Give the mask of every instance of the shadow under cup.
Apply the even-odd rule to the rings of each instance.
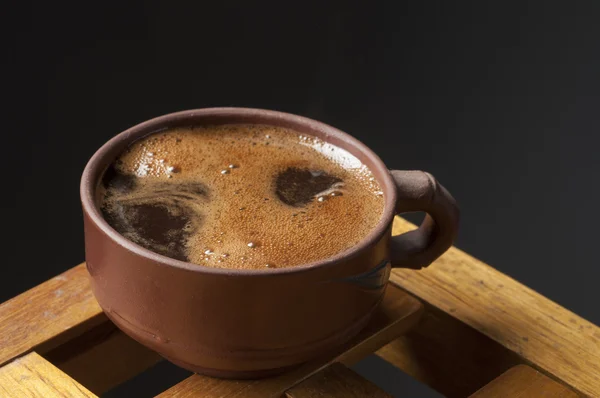
[[[328,125],[302,117],[273,111],[239,108],[211,108],[173,113],[139,124],[114,137],[97,151],[86,166],[81,181],[81,196],[84,218],[86,261],[95,297],[108,317],[128,335],[178,365],[198,373],[227,378],[255,378],[278,373],[316,357],[347,342],[364,327],[382,298],[392,266],[420,268],[429,264],[452,244],[458,225],[458,209],[450,194],[428,173],[390,171],[370,149],[354,138]],[[231,123],[264,124],[284,127],[317,137],[350,152],[369,168],[384,192],[385,206],[380,222],[359,244],[324,261],[287,268],[263,270],[244,270],[213,268],[187,263],[160,255],[136,245],[119,234],[103,218],[96,202],[96,189],[105,170],[132,142],[146,135],[169,127]],[[394,215],[399,212],[420,210],[429,213],[419,230],[392,238],[391,227]]]

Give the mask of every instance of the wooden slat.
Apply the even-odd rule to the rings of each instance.
[[[528,366],[524,365],[520,365],[512,368],[471,396],[471,398],[503,398],[507,397],[534,398],[542,397],[547,398],[577,398],[578,394]]]
[[[394,286],[389,286],[383,301],[369,325],[354,339],[347,345],[306,364],[294,370],[279,376],[261,380],[239,381],[216,380],[211,378],[198,375],[192,376],[160,395],[160,397],[194,397],[200,395],[206,398],[227,397],[231,398],[236,397],[251,398],[280,397],[285,391],[308,378],[333,362],[339,362],[348,365],[370,354],[396,337],[405,332],[416,324],[422,313],[422,306],[419,301]]]
[[[76,335],[104,321],[101,310],[93,296],[90,287],[85,266],[82,264],[0,305],[0,365],[41,345],[44,346],[36,350],[41,353],[59,345]]]
[[[334,363],[285,392],[287,398],[362,398],[366,397],[373,398],[393,398],[375,385],[340,363]]]
[[[496,358],[507,368],[519,362],[527,364],[562,381],[579,393],[595,397],[600,396],[600,328],[487,265],[456,248],[452,248],[429,268],[417,272],[410,270],[393,270],[391,280],[407,291],[425,301],[428,314],[417,328],[379,352],[381,356],[414,377],[426,383],[447,396],[464,396],[474,392],[492,380],[492,376],[484,371],[475,373],[480,378],[470,377],[468,387],[455,378],[456,372],[441,370],[437,363],[454,364],[449,369],[468,371],[477,367],[497,367]],[[394,234],[399,234],[415,227],[403,219],[397,218],[394,225]],[[467,329],[470,338],[460,338],[455,334]],[[456,322],[463,322],[468,328],[458,327]],[[495,354],[491,356],[484,354],[490,348]],[[432,346],[442,349],[435,351]]]
[[[29,398],[70,397],[74,398],[83,397],[91,398],[96,396],[84,387],[37,354],[33,352],[23,357],[19,358],[0,368],[0,396],[4,398]]]
[[[157,354],[145,348],[121,332],[105,317],[92,294],[85,265],[81,264],[58,276],[0,305],[0,365],[33,350],[47,358],[61,370],[85,385],[96,394],[100,394],[143,371],[161,359]]]

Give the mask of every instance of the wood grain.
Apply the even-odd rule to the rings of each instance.
[[[532,366],[538,370],[562,381],[579,393],[595,397],[600,396],[600,328],[571,312],[500,272],[456,248],[452,248],[426,270],[416,271],[399,269],[393,270],[391,280],[408,292],[422,299],[426,304],[428,314],[435,308],[438,312],[422,323],[410,333],[382,350],[379,354],[414,377],[427,383],[448,396],[455,396],[457,381],[450,376],[444,376],[438,367],[437,362],[454,363],[454,369],[463,369],[463,374],[468,375],[467,371],[476,367],[497,366],[495,357],[500,354],[501,366],[512,366],[515,360]],[[488,372],[479,372],[480,379],[470,378],[469,395],[490,381]],[[396,218],[393,231],[397,234],[413,229],[413,225],[400,218]],[[463,323],[473,338],[459,338],[453,333],[444,333],[446,326],[457,333],[462,331],[456,322]],[[431,350],[431,343],[437,347],[448,347],[459,342],[461,347],[449,348],[451,359],[444,358],[447,349]],[[495,356],[487,356],[484,351],[489,348],[495,351]],[[460,355],[462,349],[470,355]]]
[[[355,372],[340,363],[334,363],[285,392],[286,398],[362,398],[366,397],[375,398],[393,398],[374,384],[360,376]]]
[[[578,394],[528,366],[524,365],[520,365],[510,369],[477,392],[470,397],[473,398],[503,398],[508,397],[531,398],[537,398],[541,397],[548,398],[577,398]]]
[[[100,394],[147,369],[161,359],[159,355],[145,348],[121,332],[105,317],[92,294],[85,265],[82,264],[0,305],[0,365],[33,350],[47,358],[61,370],[85,385],[96,394]]]
[[[85,266],[82,264],[0,305],[0,365],[41,345],[37,351],[41,353],[57,346],[92,327],[104,321],[99,307],[91,291]]]
[[[193,397],[199,394],[206,398],[228,397],[249,398],[280,397],[285,391],[310,377],[334,362],[340,362],[347,365],[359,360],[375,351],[415,325],[421,316],[422,306],[420,302],[394,286],[389,286],[381,305],[369,324],[358,336],[345,346],[325,354],[321,357],[285,374],[267,379],[246,381],[217,381],[211,378],[199,375],[192,376],[163,393],[158,397]]]
[[[0,395],[4,398],[29,398],[70,397],[74,398],[84,397],[91,398],[96,396],[50,363],[34,352],[23,357],[19,358],[0,368]]]

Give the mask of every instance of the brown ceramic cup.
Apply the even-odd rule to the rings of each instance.
[[[422,268],[427,266],[450,247],[457,232],[459,212],[454,199],[430,174],[419,171],[389,171],[382,162],[368,147],[349,135],[323,123],[295,115],[265,110],[237,108],[215,108],[178,112],[153,119],[126,130],[109,141],[94,154],[84,170],[80,190],[84,217],[86,260],[94,294],[107,316],[128,335],[178,365],[198,373],[227,378],[253,378],[277,373],[311,359],[346,342],[364,327],[383,296],[392,267]],[[317,137],[350,152],[368,166],[384,191],[385,204],[383,214],[378,224],[359,244],[326,260],[289,268],[262,270],[217,269],[183,262],[160,255],[136,245],[119,234],[104,220],[98,207],[97,187],[104,171],[127,146],[137,139],[168,127],[227,123],[246,123],[282,126]],[[417,230],[395,237],[390,236],[394,214],[421,210],[428,215]]]

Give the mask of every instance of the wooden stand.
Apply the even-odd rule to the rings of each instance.
[[[346,346],[281,376],[255,381],[222,380],[195,375],[163,392],[160,397],[343,397],[390,397],[386,393],[347,367],[373,352],[408,374],[449,397],[568,397],[583,396],[600,397],[600,328],[581,318],[456,248],[452,249],[424,271],[394,270],[382,305],[366,329]],[[91,397],[98,396],[156,364],[161,358],[122,333],[104,316],[92,295],[84,266],[80,265],[0,305],[0,397]],[[398,217],[394,225],[395,235],[415,227]]]

